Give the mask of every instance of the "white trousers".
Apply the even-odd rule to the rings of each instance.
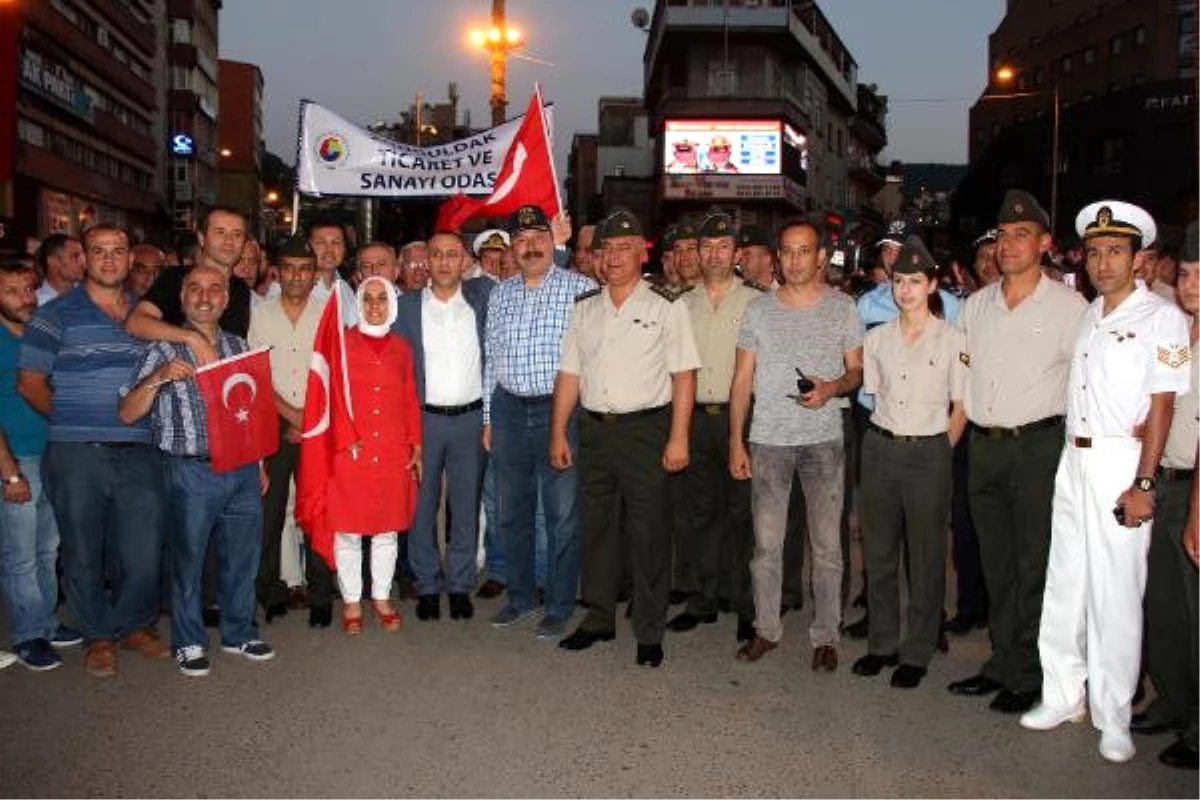
[[[290,588],[304,586],[304,559],[303,534],[294,519],[295,497],[296,493],[294,479],[290,484],[286,508],[284,525],[281,535],[280,566],[280,579]]]
[[[393,532],[365,537],[351,533],[338,532],[335,536],[334,551],[339,588],[344,602],[354,603],[360,602],[362,595],[362,554],[364,538],[371,553],[371,596],[373,600],[389,600],[397,560],[398,548],[398,535]]]
[[[1100,439],[1090,448],[1077,448],[1068,441],[1056,475],[1052,522],[1052,535],[1039,636],[1039,648],[1043,672],[1043,704],[1058,709],[1080,705],[1087,691],[1092,724],[1099,730],[1117,733],[1128,731],[1142,653],[1143,603],[1151,523],[1128,529],[1117,522],[1112,511],[1120,494],[1133,483],[1142,444],[1134,439]]]

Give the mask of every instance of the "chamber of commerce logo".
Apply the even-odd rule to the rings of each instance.
[[[327,166],[333,166],[345,160],[349,154],[348,146],[345,138],[338,133],[327,133],[318,138],[316,145],[316,153],[322,163]]]

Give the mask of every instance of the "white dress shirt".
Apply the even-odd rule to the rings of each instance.
[[[425,402],[430,405],[443,406],[466,405],[482,398],[481,348],[477,332],[475,312],[465,300],[460,287],[448,301],[440,301],[428,287],[422,290],[422,335],[425,366]]]

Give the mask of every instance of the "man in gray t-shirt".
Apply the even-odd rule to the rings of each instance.
[[[817,228],[807,223],[786,224],[778,236],[778,255],[786,283],[781,288],[751,302],[739,330],[735,371],[730,398],[730,470],[736,479],[753,479],[751,488],[756,547],[751,566],[755,600],[755,638],[737,652],[740,660],[755,661],[777,646],[782,630],[779,613],[788,500],[793,478],[798,474],[805,497],[813,562],[814,619],[809,631],[814,650],[812,670],[832,672],[836,669],[841,609],[842,560],[839,525],[843,498],[844,449],[838,396],[854,391],[861,383],[864,327],[852,300],[826,285],[822,272],[825,255]],[[744,429],[753,392],[754,406],[748,449],[736,433]]]

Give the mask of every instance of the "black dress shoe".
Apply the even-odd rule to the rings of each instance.
[[[737,627],[737,642],[749,642],[753,640],[756,634],[756,630],[752,619],[739,619]]]
[[[643,666],[651,668],[656,668],[660,666],[664,657],[663,649],[661,645],[648,645],[638,644],[637,649],[636,662],[639,666]]]
[[[220,608],[204,608],[202,611],[204,626],[208,628],[215,628],[219,626],[220,620]]]
[[[669,594],[669,605],[675,605],[682,604],[687,600],[689,593],[679,590],[671,590]]]
[[[868,615],[864,614],[862,618],[854,623],[844,626],[843,632],[848,638],[860,640],[867,638],[869,631],[869,622]]]
[[[1158,760],[1165,765],[1177,768],[1194,770],[1198,770],[1198,751],[1188,746],[1183,739],[1180,739],[1159,754]]]
[[[1037,691],[1023,692],[1015,692],[1004,689],[989,703],[989,709],[1006,714],[1021,714],[1031,709],[1038,701],[1041,693]]]
[[[580,627],[569,636],[559,641],[558,646],[564,649],[575,651],[587,649],[597,642],[612,641],[615,637],[615,633],[611,632],[597,633],[588,631]]]
[[[898,654],[892,653],[887,655],[867,654],[857,660],[852,666],[852,673],[866,677],[878,675],[884,667],[895,667],[899,662]]]
[[[908,664],[902,664],[893,672],[890,681],[891,687],[906,689],[917,688],[927,673],[927,669]]]
[[[955,636],[962,636],[967,634],[974,630],[987,627],[987,621],[986,617],[967,616],[959,614],[943,623],[942,628],[943,633]]]
[[[316,605],[310,606],[308,624],[310,628],[327,628],[331,625],[332,619],[332,605]]]
[[[423,621],[436,620],[440,620],[440,595],[434,594],[419,595],[416,610],[417,618]]]
[[[289,609],[287,603],[280,602],[267,605],[264,610],[266,623],[270,623],[277,618],[282,617],[287,615]]]
[[[951,693],[964,696],[984,696],[998,691],[1004,687],[1000,682],[982,674],[978,674],[968,678],[950,683],[947,688]]]
[[[499,596],[504,593],[506,586],[503,582],[490,578],[482,584],[476,593],[476,597],[483,599],[491,599]]]
[[[1132,715],[1129,729],[1131,733],[1148,736],[1158,735],[1169,731],[1181,729],[1184,725],[1183,720],[1177,721],[1163,720],[1146,712]]]
[[[719,613],[730,613],[732,609],[730,598],[719,598],[717,602],[717,609]]]
[[[449,596],[449,606],[450,616],[452,620],[468,620],[472,618],[474,613],[473,605],[468,594],[464,593],[451,593]]]
[[[675,632],[686,632],[692,630],[700,624],[711,624],[716,622],[719,617],[716,613],[701,616],[692,614],[688,611],[684,611],[677,615],[666,623],[666,627]]]

